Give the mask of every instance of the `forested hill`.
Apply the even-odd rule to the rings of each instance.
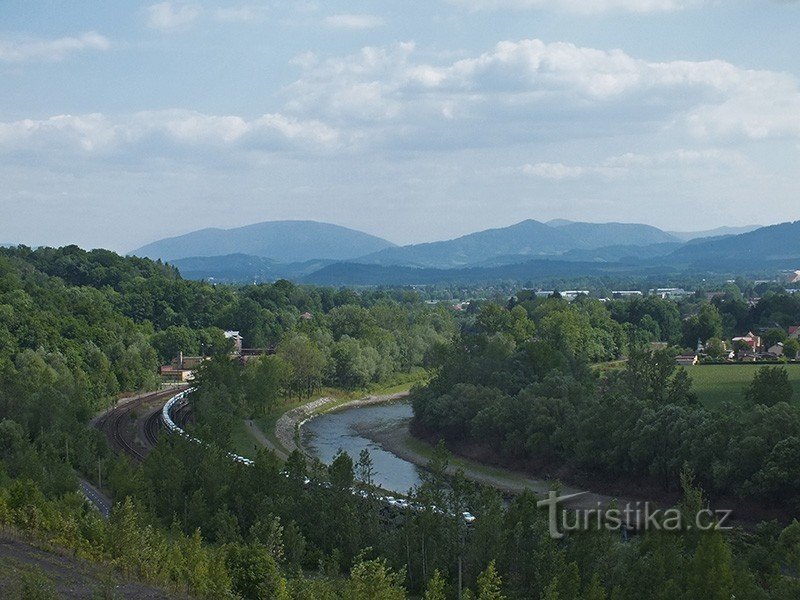
[[[243,254],[268,258],[278,262],[290,263],[321,259],[346,260],[355,258],[393,246],[391,242],[365,233],[337,225],[312,221],[272,221],[231,229],[206,229],[154,242],[132,251],[133,255],[165,260],[193,257],[221,256],[235,254]]]
[[[777,264],[790,268],[800,262],[800,220],[765,227],[743,234],[707,240],[699,240],[680,248],[667,258],[673,262],[688,261],[693,264],[706,266],[739,264],[747,266],[758,264]]]
[[[401,265],[434,268],[447,268],[475,266],[497,257],[515,257],[512,262],[544,255],[556,255],[575,249],[592,249],[612,245],[645,245],[679,241],[672,236],[654,227],[640,224],[559,222],[555,224],[548,224],[533,220],[526,220],[511,226],[487,230],[467,235],[451,240],[384,249],[375,254],[361,258],[359,262],[387,265]]]

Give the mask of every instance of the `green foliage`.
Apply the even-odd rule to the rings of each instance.
[[[788,402],[792,399],[793,391],[792,386],[789,380],[788,372],[785,367],[762,367],[756,373],[746,393],[747,400],[754,404],[762,404],[768,406],[772,406],[781,402]]]
[[[406,576],[401,572],[394,572],[387,564],[385,560],[378,559],[360,561],[352,568],[349,581],[343,596],[345,600],[404,600],[406,596],[406,591],[402,584]]]
[[[505,596],[501,593],[502,580],[495,567],[495,562],[491,561],[485,570],[478,577],[478,600],[504,600]]]

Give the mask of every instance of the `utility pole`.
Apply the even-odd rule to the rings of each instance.
[[[102,459],[98,458],[98,489],[102,489],[101,464],[101,460]]]

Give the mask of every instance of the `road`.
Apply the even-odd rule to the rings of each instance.
[[[112,506],[112,501],[89,482],[81,477],[79,480],[79,489],[83,494],[97,509],[103,518],[108,519],[110,515]]]

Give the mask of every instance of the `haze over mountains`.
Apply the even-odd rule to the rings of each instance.
[[[234,254],[241,254],[267,258],[283,263],[301,262],[318,259],[345,260],[357,258],[395,245],[383,239],[341,226],[313,221],[273,221],[254,224],[233,229],[223,229],[211,228],[157,241],[137,249],[129,253],[137,256],[170,261],[181,258],[222,256]]]
[[[728,271],[737,268],[800,268],[800,221],[766,227],[724,228],[698,233],[669,233],[648,225],[619,223],[587,223],[558,220],[545,223],[529,219],[508,227],[491,229],[444,241],[404,246],[344,227],[310,221],[275,221],[230,230],[208,229],[148,244],[131,254],[170,261],[188,278],[236,282],[268,281],[285,278],[312,283],[365,285],[528,278],[539,275],[665,272],[680,269]]]

